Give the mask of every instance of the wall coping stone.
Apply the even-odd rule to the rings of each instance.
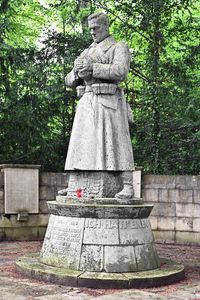
[[[25,164],[1,164],[0,167],[0,169],[12,168],[16,168],[29,169],[38,169],[42,166],[41,165]]]

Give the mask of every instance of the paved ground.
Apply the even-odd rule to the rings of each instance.
[[[72,288],[53,284],[49,284],[26,278],[20,274],[16,273],[14,263],[18,257],[30,252],[36,252],[40,250],[41,246],[41,242],[0,242],[0,300],[73,300],[91,300],[95,299],[100,300],[148,300],[152,299],[167,300],[167,299],[178,300],[182,299],[187,300],[200,300],[200,247],[175,245],[157,244],[157,248],[160,256],[173,259],[184,264],[186,269],[186,279],[177,284],[165,286],[158,288],[122,290],[99,290],[83,288]]]

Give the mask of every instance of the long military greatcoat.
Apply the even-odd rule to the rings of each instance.
[[[118,43],[110,36],[98,44],[94,43],[79,56],[84,57],[89,56],[93,61],[93,73],[88,77],[83,79],[79,78],[73,69],[66,77],[66,84],[71,87],[76,87],[80,85],[84,85],[85,91],[78,104],[72,130],[65,166],[65,170],[94,170],[117,171],[129,171],[134,169],[132,146],[129,132],[127,106],[126,102],[124,98],[122,89],[118,87],[113,94],[109,90],[107,94],[105,91],[96,94],[92,89],[93,85],[98,83],[100,87],[105,83],[118,85],[118,83],[124,80],[128,72],[130,63],[130,55],[128,47],[123,43]]]

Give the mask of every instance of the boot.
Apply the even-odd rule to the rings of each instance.
[[[134,197],[133,181],[132,172],[130,171],[125,171],[122,173],[123,187],[122,191],[121,191],[115,195],[115,198],[120,199],[130,199]]]
[[[68,188],[64,189],[58,191],[58,195],[62,196],[66,196],[68,192]]]

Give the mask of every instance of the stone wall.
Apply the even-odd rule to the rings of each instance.
[[[146,202],[154,204],[154,208],[150,218],[155,237],[157,241],[178,243],[195,244],[200,244],[200,176],[171,176],[149,175],[142,176],[142,196]],[[39,203],[39,214],[29,214],[27,221],[17,221],[17,214],[6,215],[4,209],[4,177],[3,172],[0,172],[0,240],[21,240],[28,239],[32,240],[43,239],[48,221],[49,214],[46,201],[55,200],[56,195],[58,190],[65,188],[68,180],[66,173],[50,173],[40,172]]]
[[[0,216],[4,211],[4,175],[1,171],[0,174]]]
[[[157,241],[178,243],[195,244],[200,244],[200,176],[173,176],[147,175],[142,177],[142,195],[145,201],[154,204],[154,208],[151,214],[151,223],[155,238]]]

